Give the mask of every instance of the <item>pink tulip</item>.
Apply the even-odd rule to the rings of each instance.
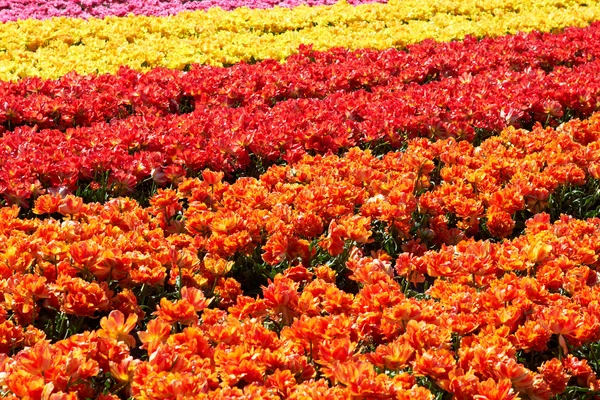
[[[102,18],[110,16],[125,16],[129,14],[152,16],[166,16],[188,11],[204,10],[215,7],[219,7],[225,10],[231,10],[239,7],[243,7],[264,9],[276,6],[290,8],[302,5],[318,6],[335,4],[338,0],[207,0],[203,1],[183,0],[166,1],[161,0],[51,0],[42,2],[33,0],[0,0],[0,22],[28,19],[47,19],[55,17],[93,18]],[[350,4],[354,5],[377,2],[385,2],[385,0],[347,0]]]

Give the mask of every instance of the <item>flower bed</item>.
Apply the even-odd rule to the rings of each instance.
[[[45,191],[80,192],[92,190],[101,202],[110,196],[132,193],[139,185],[152,180],[160,186],[197,173],[206,167],[225,172],[231,177],[240,173],[255,173],[278,160],[295,161],[308,152],[323,154],[360,145],[382,150],[401,147],[412,137],[479,139],[499,132],[507,126],[531,126],[537,121],[551,126],[575,116],[587,116],[597,109],[597,98],[600,93],[600,79],[596,73],[599,61],[593,61],[571,68],[559,68],[551,72],[529,68],[521,72],[499,68],[477,74],[444,79],[423,85],[394,82],[387,86],[376,86],[372,92],[360,91],[335,93],[323,99],[296,99],[282,102],[272,107],[243,106],[236,108],[205,105],[188,114],[159,116],[135,116],[111,123],[98,123],[91,126],[60,131],[23,127],[5,133],[0,142],[0,191],[8,202],[26,207],[31,200]],[[586,81],[585,90],[579,85]]]
[[[343,2],[332,6],[281,8],[265,10],[239,8],[233,11],[225,11],[217,8],[167,17],[136,16],[87,20],[79,19],[56,18],[42,21],[30,20],[4,23],[0,35],[0,80],[14,80],[29,76],[56,78],[73,71],[84,74],[95,73],[114,73],[123,65],[142,71],[161,66],[173,69],[185,69],[188,65],[196,63],[221,66],[267,59],[284,60],[296,52],[300,45],[312,44],[317,51],[336,47],[385,49],[398,47],[432,38],[442,42],[461,39],[468,35],[480,37],[535,30],[548,31],[574,26],[586,26],[600,17],[600,7],[595,3],[582,0],[525,0],[517,2],[470,0],[457,5],[453,2],[412,0],[382,4],[375,3],[353,6]]]
[[[4,208],[0,233],[5,239],[0,255],[5,296],[2,349],[16,357],[4,359],[5,386],[14,393],[53,390],[97,393],[101,382],[115,392],[127,388],[134,397],[167,398],[182,390],[186,395],[237,396],[240,385],[258,396],[301,396],[324,389],[332,396],[399,395],[429,398],[429,391],[446,390],[461,399],[499,389],[506,396],[514,390],[543,398],[562,392],[573,375],[584,388],[598,388],[593,370],[572,353],[599,340],[594,299],[599,219],[581,220],[563,216],[551,225],[547,198],[560,187],[581,187],[598,178],[600,126],[596,115],[590,121],[573,121],[556,130],[539,127],[528,133],[510,128],[477,146],[449,139],[432,144],[425,140],[411,141],[404,152],[390,153],[381,160],[355,148],[345,156],[307,157],[293,165],[272,167],[258,179],[241,178],[232,184],[222,182],[223,174],[205,170],[201,179],[185,179],[176,190],[159,190],[145,210],[134,201],[120,197],[100,206],[72,196],[44,195],[37,200],[33,212],[53,218],[19,219],[18,208]],[[260,299],[249,297],[241,288],[254,288],[257,280],[265,280]],[[136,337],[129,333],[152,314],[156,315]],[[511,219],[525,209],[535,217],[528,220]],[[525,232],[511,232],[517,222],[524,223]],[[510,236],[515,238],[499,243],[489,239]],[[419,293],[422,282],[429,282],[430,289]],[[538,372],[532,367],[546,357]],[[430,382],[429,390],[414,384]],[[549,164],[561,154],[559,166]],[[147,362],[136,354],[149,354]]]
[[[184,3],[85,1],[57,10],[38,8],[40,19],[5,23],[0,30],[0,70],[0,158],[0,396],[9,399],[370,399],[543,400],[594,399],[600,396],[600,284],[598,273],[600,246],[600,67],[597,22],[598,4],[575,1],[521,1],[413,2],[264,9],[210,10],[163,17],[85,18],[128,8],[139,14],[174,14]],[[77,19],[43,19],[77,4],[89,8]],[[159,42],[162,52],[176,47],[171,60],[147,58]],[[184,51],[199,44],[215,47],[203,58]],[[493,37],[444,42],[468,33]],[[202,64],[235,63],[240,60],[253,61],[224,68]],[[548,33],[501,34],[534,28]],[[251,38],[261,38],[254,46],[238,47]],[[205,8],[215,3],[187,4]]]
[[[362,90],[372,91],[414,83],[422,84],[447,78],[488,73],[497,69],[522,71],[528,68],[542,69],[549,72],[560,66],[572,67],[596,60],[598,56],[600,25],[595,23],[585,28],[568,29],[561,33],[547,34],[533,33],[478,40],[471,38],[465,41],[448,43],[428,41],[406,47],[406,51],[391,49],[380,51],[335,49],[325,52],[318,52],[304,46],[284,63],[269,60],[251,65],[241,63],[225,69],[194,64],[188,72],[158,68],[142,75],[128,68],[121,68],[116,75],[91,76],[71,74],[56,80],[42,80],[38,78],[28,78],[13,82],[0,82],[0,90],[3,100],[0,122],[9,131],[20,125],[36,126],[41,129],[56,128],[63,130],[76,126],[88,126],[94,123],[135,115],[159,116],[191,112],[196,105],[213,107],[270,106],[283,101],[298,98],[322,98],[335,93]]]
[[[14,21],[34,18],[40,20],[58,17],[81,18],[85,19],[94,18],[104,18],[114,16],[124,17],[129,15],[164,16],[218,7],[224,10],[231,10],[241,7],[255,8],[262,9],[276,7],[294,8],[301,5],[318,6],[335,4],[336,0],[265,0],[247,1],[211,0],[207,1],[185,0],[166,1],[162,0],[129,1],[115,0],[54,0],[41,3],[37,1],[9,0],[1,0],[0,5],[0,22]],[[384,2],[380,0],[348,0],[349,4],[355,5],[373,2]]]

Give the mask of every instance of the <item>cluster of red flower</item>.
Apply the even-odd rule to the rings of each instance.
[[[587,120],[568,122],[555,129],[536,126],[531,132],[509,128],[478,146],[448,138],[432,143],[425,139],[410,140],[405,150],[376,158],[367,151],[352,149],[344,156],[306,156],[294,164],[270,167],[260,178],[241,178],[231,184],[223,182],[224,172],[202,171],[202,179],[181,179],[177,189],[159,190],[146,209],[125,197],[87,205],[79,197],[47,194],[37,197],[32,212],[59,218],[20,219],[17,206],[0,208],[0,285],[4,294],[0,314],[0,390],[14,395],[57,400],[100,395],[99,399],[115,399],[122,393],[146,399],[167,399],[178,395],[199,398],[371,398],[432,399],[432,392],[443,390],[460,399],[516,399],[518,395],[545,400],[574,384],[585,390],[600,390],[594,371],[575,351],[600,339],[598,257],[600,250],[600,219],[579,220],[564,216],[552,225],[549,215],[541,214],[551,193],[560,185],[581,185],[600,176],[600,115]],[[252,264],[265,270],[281,264],[288,267],[263,286],[261,298],[248,297],[231,273]],[[514,227],[513,213],[525,209],[534,214],[522,236],[500,242],[476,239],[485,220],[492,236],[508,236]],[[401,246],[403,253],[387,251],[379,234]],[[341,290],[339,280],[354,281],[355,290]],[[431,283],[430,288],[416,295],[409,287]]]
[[[0,95],[3,99],[0,110],[0,133],[22,125],[35,126],[41,129],[64,129],[77,126],[85,126],[131,115],[161,115],[191,111],[193,103],[214,106],[269,106],[283,100],[297,98],[322,98],[332,93],[415,82],[420,83],[500,68],[509,68],[520,71],[529,68],[551,70],[560,65],[572,67],[598,58],[600,23],[586,28],[573,28],[557,34],[529,33],[477,40],[470,38],[460,42],[442,43],[427,41],[410,46],[404,51],[393,49],[383,51],[334,49],[326,52],[311,51],[309,46],[301,47],[299,54],[293,55],[284,63],[269,60],[250,65],[242,63],[226,68],[193,65],[189,72],[158,68],[143,74],[124,67],[116,75],[82,76],[74,73],[57,80],[45,80],[30,77],[14,82],[0,82]]]
[[[92,187],[103,186],[115,196],[133,192],[139,182],[151,177],[160,185],[170,182],[177,184],[184,176],[197,174],[206,167],[227,173],[243,171],[256,163],[256,159],[268,164],[281,158],[294,163],[309,151],[321,154],[360,145],[365,146],[385,142],[397,147],[405,143],[406,138],[422,136],[438,139],[448,137],[473,140],[478,129],[482,135],[499,132],[507,126],[528,126],[537,121],[552,126],[575,115],[588,116],[598,108],[600,91],[599,59],[572,68],[560,67],[549,73],[531,68],[521,71],[513,71],[504,67],[420,85],[414,83],[373,87],[373,91],[338,92],[321,99],[297,99],[281,102],[271,108],[197,106],[192,113],[182,115],[152,116],[134,116],[108,124],[98,123],[88,127],[72,128],[62,131],[20,127],[12,132],[5,132],[0,141],[0,192],[8,202],[27,207],[30,201],[46,191],[73,191],[88,184]],[[106,177],[109,172],[108,181],[101,182],[98,177]]]

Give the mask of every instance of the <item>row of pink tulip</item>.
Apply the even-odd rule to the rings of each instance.
[[[166,16],[188,11],[204,10],[214,7],[219,7],[225,10],[230,10],[241,7],[267,9],[275,6],[291,8],[302,5],[318,6],[335,4],[338,0],[206,0],[202,1],[186,0],[176,0],[172,1],[158,0],[58,0],[44,1],[2,0],[0,4],[0,22],[28,19],[47,19],[55,17],[90,18],[103,18],[111,16],[125,16],[129,14],[153,16]],[[385,2],[381,0],[348,0],[348,3],[355,5],[364,3]]]

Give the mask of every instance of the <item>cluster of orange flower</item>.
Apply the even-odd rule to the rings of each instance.
[[[0,284],[4,297],[0,303],[0,392],[8,398],[73,399],[91,397],[103,400],[131,396],[142,399],[201,398],[321,399],[368,398],[427,399],[444,390],[458,399],[547,399],[573,385],[584,391],[600,390],[593,368],[578,351],[600,340],[600,292],[596,270],[600,248],[600,219],[579,219],[563,216],[553,223],[544,210],[558,188],[582,186],[600,178],[600,114],[583,121],[571,121],[555,129],[537,126],[531,131],[509,128],[478,146],[449,139],[432,143],[426,139],[410,140],[406,149],[377,158],[368,151],[353,149],[343,156],[306,156],[296,164],[270,167],[260,178],[240,178],[231,184],[223,181],[223,173],[204,171],[201,178],[186,179],[175,189],[159,190],[146,209],[126,197],[87,205],[78,196],[41,195],[32,212],[45,218],[25,218],[17,206],[0,208]],[[249,296],[244,278],[250,270],[250,279],[265,279],[258,297]],[[523,235],[510,239],[519,223],[525,223]]]

